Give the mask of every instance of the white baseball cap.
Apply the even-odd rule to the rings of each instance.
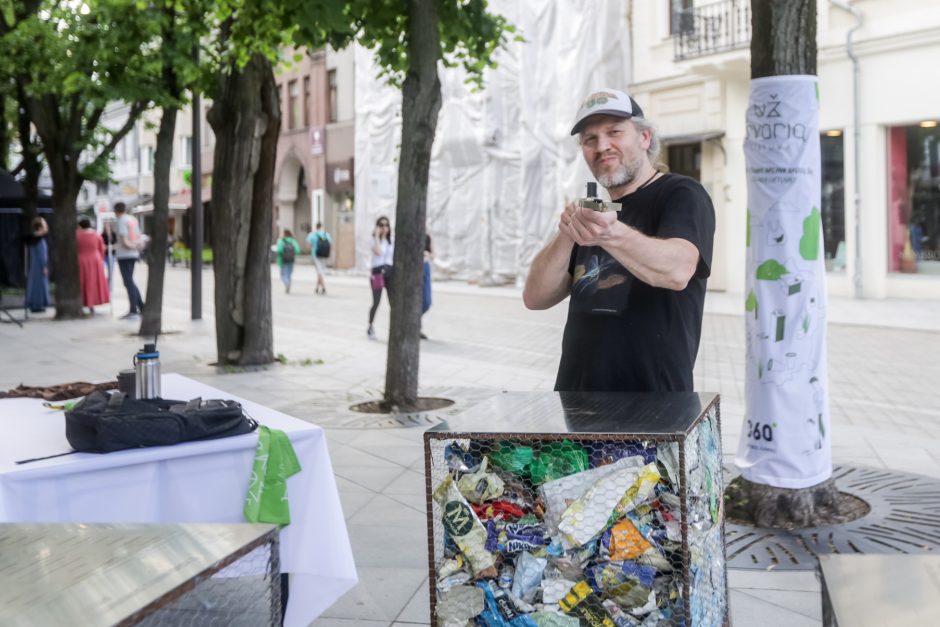
[[[591,93],[581,104],[577,113],[575,122],[570,135],[575,135],[580,132],[586,119],[593,115],[607,115],[625,118],[644,117],[642,110],[635,100],[627,94],[618,90],[603,88]]]

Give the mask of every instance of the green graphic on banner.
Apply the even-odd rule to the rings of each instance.
[[[746,212],[746,247],[750,247],[751,243],[751,212],[749,207]]]
[[[756,320],[758,313],[758,301],[752,289],[748,295],[745,304],[745,308],[746,312],[753,312]]]
[[[800,253],[804,260],[812,261],[818,259],[821,224],[820,211],[814,206],[810,213],[803,221],[803,234],[800,241]]]
[[[786,267],[775,260],[771,259],[761,264],[757,269],[756,276],[758,280],[775,281],[779,279],[783,276],[789,273]]]

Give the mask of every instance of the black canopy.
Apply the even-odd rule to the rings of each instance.
[[[24,244],[23,237],[26,231],[21,215],[25,197],[23,186],[11,175],[0,168],[0,287],[25,287]],[[41,193],[37,199],[38,213],[43,214],[51,214],[51,198]]]

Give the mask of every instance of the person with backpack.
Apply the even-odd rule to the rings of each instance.
[[[293,237],[290,229],[284,229],[284,234],[282,238],[278,239],[276,246],[277,258],[277,262],[280,267],[281,275],[281,279],[285,286],[286,293],[290,293],[291,278],[296,257],[300,252],[300,245]]]
[[[316,229],[308,234],[307,239],[311,246],[311,254],[317,274],[316,294],[326,295],[326,291],[324,279],[325,267],[327,261],[330,256],[332,239],[329,233],[323,229],[322,223],[318,222],[316,225]]]

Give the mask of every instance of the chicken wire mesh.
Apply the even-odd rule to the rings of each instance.
[[[264,544],[237,558],[225,568],[205,572],[177,590],[178,597],[168,595],[143,612],[122,624],[140,627],[256,627],[265,626],[276,627],[281,625],[281,591],[277,533],[272,533]]]
[[[85,627],[109,627],[114,625],[177,626],[270,626],[281,625],[281,601],[278,528],[273,525],[223,524],[184,524],[174,525],[65,523],[61,524],[0,524],[0,625],[7,627],[28,627],[52,625],[81,625]]]
[[[682,431],[637,436],[626,433],[488,433],[431,431],[426,434],[429,501],[429,553],[432,625],[451,627],[470,625],[525,627],[713,626],[727,624],[727,592],[723,536],[722,475],[717,398]]]

